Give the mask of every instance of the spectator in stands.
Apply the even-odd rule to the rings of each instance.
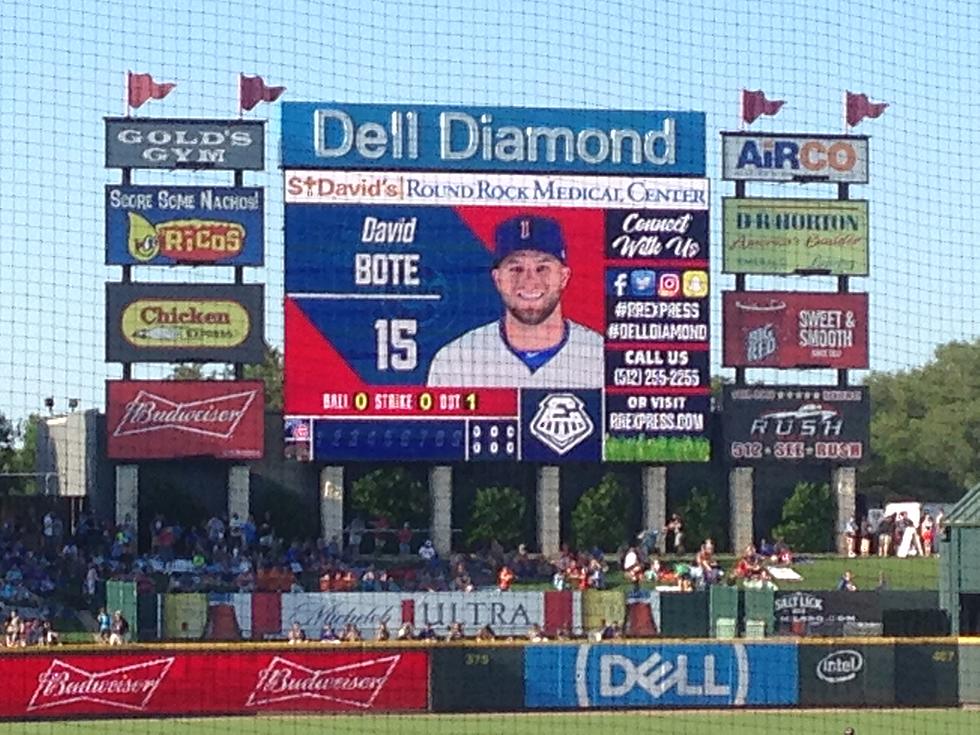
[[[877,552],[879,557],[886,557],[892,554],[893,539],[896,529],[896,519],[894,514],[890,514],[881,518],[878,525],[877,532]]]
[[[860,534],[860,525],[855,515],[850,517],[846,522],[844,532],[846,553],[849,559],[857,556],[857,551]]]
[[[756,582],[763,583],[770,581],[770,576],[763,565],[761,557],[757,554],[755,546],[749,543],[742,555],[736,562],[734,570],[734,576],[747,582]]]
[[[463,626],[461,622],[455,621],[448,627],[447,640],[452,641],[456,641],[465,639],[465,634]]]
[[[526,544],[520,543],[510,565],[516,576],[523,578],[529,578],[533,576],[534,570],[534,564],[527,550]]]
[[[499,570],[497,579],[499,591],[509,591],[516,577],[515,573],[509,566],[505,564]]]
[[[588,575],[588,586],[592,589],[602,590],[606,588],[606,581],[605,577],[608,567],[600,558],[592,557],[589,561],[587,573]]]
[[[23,639],[24,627],[23,621],[19,616],[16,609],[8,613],[4,626],[4,645],[9,648],[20,646]]]
[[[407,556],[411,554],[411,543],[413,535],[409,522],[405,522],[400,530],[398,531],[397,538],[399,546],[399,556]]]
[[[321,629],[320,638],[320,643],[325,643],[336,644],[340,643],[340,638],[336,632],[332,624],[326,622]]]
[[[124,645],[127,642],[130,628],[129,623],[123,615],[121,610],[116,610],[113,616],[110,630],[109,645],[114,646]]]
[[[53,645],[60,645],[60,635],[54,628],[50,620],[45,619],[41,622],[39,640],[39,644],[48,646]]]
[[[527,638],[531,642],[543,642],[548,640],[539,624],[535,623],[530,627]]]
[[[396,636],[397,640],[413,640],[415,637],[414,625],[410,622],[407,621],[402,623],[397,632]]]
[[[375,636],[375,640],[380,641],[389,641],[391,637],[390,632],[387,626],[385,621],[381,620],[377,627]]]
[[[433,627],[430,623],[426,623],[419,632],[417,636],[418,640],[436,640],[438,637]]]
[[[635,546],[630,546],[622,560],[622,569],[627,582],[633,585],[634,591],[638,591],[644,575],[644,568],[643,563]]]
[[[920,525],[919,531],[921,538],[923,553],[925,557],[932,557],[934,539],[935,523],[931,515],[926,512]]]
[[[474,639],[479,642],[488,642],[496,640],[496,635],[491,626],[487,624],[480,629]]]
[[[298,621],[294,621],[291,626],[287,636],[288,644],[293,645],[307,642],[307,637],[305,632]]]
[[[933,553],[938,555],[939,549],[939,543],[942,538],[944,531],[944,522],[945,516],[943,507],[939,507],[937,514],[935,518],[933,533]]]
[[[673,513],[664,530],[664,539],[665,553],[682,554],[685,552],[684,541],[684,527],[683,522],[679,514]]]
[[[875,533],[869,518],[865,516],[860,525],[860,556],[865,557],[870,556],[871,547]]]
[[[101,607],[97,617],[98,632],[99,640],[104,643],[108,644],[111,631],[112,619],[104,607]]]
[[[707,587],[717,582],[722,577],[722,571],[714,556],[714,547],[712,539],[708,538],[701,546],[695,558],[695,564],[692,570],[692,576],[696,582],[699,582],[699,586]]]
[[[838,582],[837,591],[858,591],[854,581],[852,572],[848,570],[843,573],[843,574]]]
[[[341,640],[344,642],[359,642],[363,641],[363,637],[358,627],[353,623],[347,623],[341,635]]]
[[[428,538],[420,548],[418,553],[420,558],[425,562],[429,568],[434,568],[438,563],[438,554],[431,540]]]
[[[360,554],[360,549],[364,534],[366,530],[366,524],[359,514],[354,516],[348,528],[348,553],[353,558]]]

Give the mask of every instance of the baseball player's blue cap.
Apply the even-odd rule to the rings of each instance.
[[[498,225],[495,234],[495,266],[512,253],[523,250],[532,250],[542,252],[554,257],[565,264],[566,259],[566,249],[560,226],[555,220],[546,217],[527,215],[522,215],[507,220]]]

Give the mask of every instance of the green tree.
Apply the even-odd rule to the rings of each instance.
[[[619,479],[613,473],[606,473],[595,487],[589,489],[581,497],[572,512],[571,519],[573,541],[577,548],[584,549],[598,547],[605,551],[610,552],[615,550],[628,539],[627,519],[629,504],[628,494]]]
[[[796,485],[793,493],[783,505],[781,522],[771,530],[774,539],[785,541],[794,551],[819,552],[830,551],[834,549],[836,516],[836,501],[827,483],[820,484],[801,482]]]
[[[282,351],[265,343],[263,353],[263,362],[256,364],[245,365],[243,369],[243,378],[250,380],[261,380],[264,384],[266,405],[266,409],[281,410],[283,406],[284,365]],[[234,379],[234,370],[230,365],[221,370],[215,370],[205,373],[201,364],[188,363],[174,365],[169,376],[170,380],[230,380]]]
[[[934,500],[954,500],[960,498],[965,488],[980,481],[980,339],[969,342],[953,342],[938,347],[933,360],[919,368],[895,373],[872,373],[867,380],[873,411],[871,425],[871,461],[860,473],[860,485],[877,498],[912,497]]]
[[[513,548],[521,541],[524,525],[524,517],[526,510],[525,497],[517,490],[510,487],[498,487],[484,487],[477,490],[467,525],[467,543],[472,547],[482,546],[495,540],[506,548]]]
[[[728,538],[720,493],[692,487],[687,501],[683,503],[678,512],[683,521],[686,540],[686,547],[696,549],[709,537],[713,540],[716,549],[727,548]]]
[[[0,413],[0,472],[11,472],[10,465],[16,453],[15,444],[16,433],[13,423],[2,413]]]
[[[429,503],[427,486],[402,468],[384,468],[375,470],[354,481],[351,494],[351,510],[364,516],[366,521],[376,517],[383,516],[393,523],[411,522],[412,527],[425,526],[428,522],[428,511]]]

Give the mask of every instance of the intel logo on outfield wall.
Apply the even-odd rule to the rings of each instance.
[[[705,175],[705,115],[700,112],[553,109],[539,108],[447,108],[425,105],[349,105],[333,103],[287,102],[282,104],[282,166],[357,169],[414,169],[646,174]]]

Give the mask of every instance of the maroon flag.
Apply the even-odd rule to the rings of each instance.
[[[267,86],[260,76],[252,76],[240,75],[240,107],[244,110],[250,110],[260,102],[274,102],[285,90],[285,86]]]
[[[759,117],[763,115],[771,116],[777,114],[785,103],[785,100],[771,100],[767,99],[763,91],[759,90],[753,91],[743,89],[742,94],[742,116],[744,121],[749,124],[753,122]]]
[[[137,108],[150,99],[163,99],[175,88],[175,83],[156,83],[150,74],[143,74],[128,72],[128,105],[133,108]]]
[[[846,116],[847,124],[852,127],[856,125],[865,118],[876,118],[883,114],[889,103],[872,103],[866,94],[857,94],[846,91]]]

